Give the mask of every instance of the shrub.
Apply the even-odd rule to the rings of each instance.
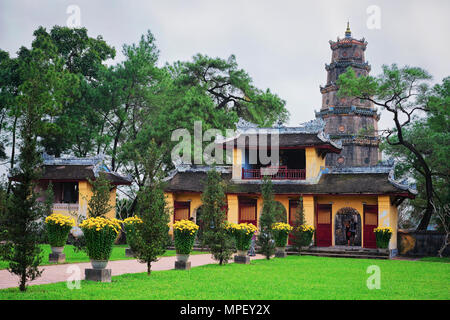
[[[392,228],[388,227],[379,227],[374,229],[374,231],[376,239],[377,247],[380,248],[384,248],[382,249],[388,248],[389,242],[393,231]]]
[[[181,220],[174,223],[173,227],[176,252],[178,254],[189,254],[192,250],[197,232],[199,228],[199,226],[193,222],[189,220]]]
[[[273,223],[272,228],[276,247],[285,247],[286,245],[288,236],[290,232],[293,228],[289,224],[281,222],[278,222],[274,224]]]
[[[86,250],[88,255],[91,260],[109,260],[112,251],[112,247],[121,227],[121,221],[117,219],[111,219],[100,217],[89,218],[81,222],[80,227],[83,231],[86,245]]]
[[[60,214],[51,214],[50,216],[46,217],[45,222],[47,228],[48,238],[49,244],[53,247],[62,247],[66,244],[70,230],[75,224],[75,220],[67,216]]]
[[[226,228],[234,238],[235,240],[237,250],[245,251],[249,250],[251,244],[251,240],[257,229],[253,224],[243,223],[239,224],[231,223],[226,224]]]

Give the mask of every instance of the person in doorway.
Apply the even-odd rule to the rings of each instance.
[[[345,233],[347,242],[347,246],[350,246],[351,234],[350,228],[350,224],[349,221],[346,221],[345,224]]]

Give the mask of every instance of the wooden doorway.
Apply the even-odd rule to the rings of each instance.
[[[364,213],[364,220],[363,247],[368,248],[377,248],[376,243],[376,239],[375,234],[373,231],[378,225],[378,205],[364,205],[363,209]]]
[[[190,218],[190,203],[189,201],[183,202],[179,201],[175,201],[174,204],[174,222],[181,220],[186,220]]]
[[[316,211],[316,246],[321,247],[328,247],[332,245],[332,208],[331,204],[317,204]]]
[[[239,215],[238,219],[239,223],[251,223],[255,226],[257,226],[257,201],[256,199],[246,198],[240,198],[239,201]]]

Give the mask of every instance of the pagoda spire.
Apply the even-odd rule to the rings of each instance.
[[[347,21],[347,28],[345,33],[345,37],[348,38],[352,37],[351,36],[351,29],[350,31],[349,21]]]

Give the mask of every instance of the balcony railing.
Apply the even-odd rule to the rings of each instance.
[[[54,203],[53,206],[53,210],[57,210],[72,211],[78,211],[79,209],[79,204],[77,203]]]
[[[269,176],[272,180],[305,180],[306,176],[306,169],[289,169],[285,167],[265,167],[267,168],[254,169],[250,169],[242,168],[242,179],[249,180],[256,180],[261,179],[265,176]]]

